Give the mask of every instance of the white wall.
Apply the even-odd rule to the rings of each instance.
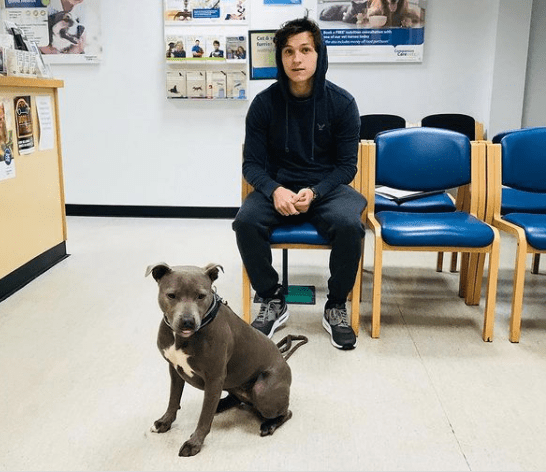
[[[534,0],[532,12],[530,41],[527,67],[526,88],[523,111],[523,126],[546,126],[546,2],[543,0]]]
[[[518,2],[501,1],[499,11],[494,54],[495,60],[493,72],[493,76],[489,122],[490,137],[501,131],[520,127],[522,122],[523,106],[523,101],[525,90],[525,82],[530,24],[532,5],[532,0],[527,0]]]
[[[237,207],[240,202],[240,163],[246,111],[250,102],[174,101],[165,99],[164,73],[162,1],[136,3],[131,0],[102,1],[102,18],[104,55],[101,65],[52,66],[55,77],[65,80],[65,87],[60,93],[66,202],[72,204]],[[424,61],[418,64],[330,64],[328,78],[347,89],[355,96],[361,113],[393,113],[402,115],[410,122],[417,122],[426,114],[444,112],[468,113],[484,123],[487,131],[495,105],[494,82],[508,73],[520,88],[525,78],[525,67],[513,71],[509,64],[496,61],[497,43],[501,37],[521,50],[522,41],[527,45],[528,37],[520,38],[524,27],[514,30],[506,21],[502,22],[503,32],[497,31],[498,18],[507,0],[457,0],[456,4],[447,0],[429,0],[426,19]],[[307,5],[288,7],[264,7],[262,0],[251,0],[251,29],[277,28],[282,21],[300,16]],[[250,100],[259,91],[269,85],[271,81],[252,81],[249,85]],[[531,0],[522,0],[521,10],[530,9]],[[522,98],[516,107],[522,108]]]

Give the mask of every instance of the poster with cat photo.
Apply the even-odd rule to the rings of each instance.
[[[248,23],[248,4],[247,0],[164,0],[164,20],[167,25],[196,24],[204,25],[209,24],[219,24]]]
[[[328,48],[329,62],[422,62],[423,58],[426,0],[316,0],[317,21],[323,34],[324,40]]]
[[[13,157],[13,121],[11,100],[6,98],[1,98],[0,101],[0,181],[15,177],[15,161]]]

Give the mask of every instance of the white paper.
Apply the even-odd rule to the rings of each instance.
[[[39,147],[40,150],[48,150],[54,148],[54,131],[51,104],[51,96],[47,95],[43,96],[36,96],[35,101],[38,117],[40,134]]]

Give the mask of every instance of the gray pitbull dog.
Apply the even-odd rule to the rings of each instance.
[[[159,287],[158,301],[163,315],[158,335],[157,345],[164,358],[168,361],[171,382],[168,406],[164,415],[153,424],[151,431],[161,433],[168,431],[176,417],[185,383],[204,391],[204,400],[196,429],[179,450],[179,456],[193,456],[199,452],[210,429],[215,414],[242,403],[251,405],[263,419],[260,429],[262,436],[270,435],[293,415],[288,408],[291,379],[291,370],[279,349],[271,340],[238,317],[216,294],[211,284],[218,278],[220,264],[210,264],[203,268],[192,266],[170,266],[164,262],[147,267],[146,275],[152,274]],[[221,400],[222,391],[227,391],[228,395]]]

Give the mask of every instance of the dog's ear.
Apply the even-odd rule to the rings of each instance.
[[[222,265],[212,263],[207,265],[204,269],[205,273],[208,275],[211,280],[211,281],[215,281],[218,277],[219,273],[219,269],[221,269],[223,273],[224,271]]]
[[[167,264],[163,262],[147,266],[145,276],[151,275],[149,274],[152,273],[154,280],[158,281],[164,276],[168,273],[172,272],[171,267]]]

